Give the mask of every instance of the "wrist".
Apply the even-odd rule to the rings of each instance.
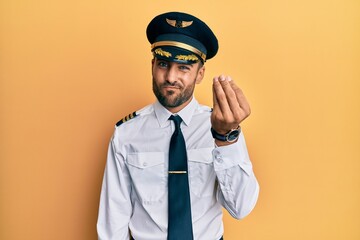
[[[229,130],[226,134],[222,134],[216,131],[215,129],[211,128],[211,132],[213,137],[216,141],[217,142],[230,143],[236,142],[240,134],[241,130],[240,126],[237,127],[237,128]],[[226,145],[228,145],[227,143]]]

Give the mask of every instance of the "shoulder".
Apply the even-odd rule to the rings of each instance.
[[[153,105],[149,105],[139,110],[133,112],[127,115],[117,122],[115,126],[117,128],[124,124],[124,123],[128,123],[133,121],[133,119],[140,119],[145,116],[151,114],[153,111]]]

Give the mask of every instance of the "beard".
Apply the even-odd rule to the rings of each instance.
[[[194,79],[194,83],[185,88],[181,85],[176,83],[173,84],[166,82],[160,85],[157,85],[153,77],[153,90],[154,94],[158,100],[164,107],[169,108],[174,108],[180,106],[191,98],[193,94],[195,86],[195,81]],[[176,92],[172,90],[167,90],[164,95],[161,90],[165,87],[170,86],[177,87],[180,91],[177,95]]]

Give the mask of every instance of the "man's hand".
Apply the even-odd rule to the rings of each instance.
[[[213,129],[217,132],[221,134],[225,134],[231,130],[237,128],[244,119],[250,115],[250,107],[242,91],[232,80],[230,76],[221,75],[213,78],[213,111],[211,115],[211,122]],[[216,144],[221,145],[227,145],[227,142],[221,142],[216,139]]]

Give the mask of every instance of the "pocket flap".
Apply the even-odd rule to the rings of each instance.
[[[134,153],[128,154],[127,159],[127,163],[132,166],[143,169],[155,166],[160,164],[164,164],[164,158],[165,160],[164,153],[162,152],[145,152],[141,153]]]
[[[196,162],[205,163],[209,164],[213,162],[212,152],[214,148],[202,148],[198,149],[192,149],[187,151],[188,156],[188,160],[192,162]]]

